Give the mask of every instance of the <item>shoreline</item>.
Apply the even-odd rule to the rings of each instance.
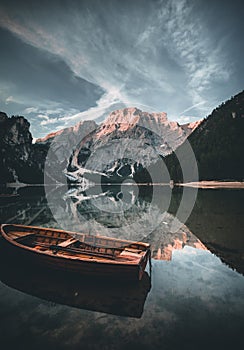
[[[218,181],[212,180],[210,181],[201,181],[197,182],[179,183],[175,184],[176,186],[189,187],[200,188],[207,189],[226,188],[236,188],[240,189],[244,188],[244,182],[236,181],[231,181],[227,182],[223,181]]]
[[[107,183],[103,185],[112,186],[121,186],[122,184],[125,186],[170,186],[171,188],[176,187],[184,187],[201,188],[205,189],[226,188],[235,188],[240,189],[244,188],[244,181],[223,181],[212,180],[208,181],[201,181],[181,183],[123,183]],[[10,188],[33,187],[39,187],[46,186],[43,184],[35,184],[15,183],[7,183],[5,188]],[[48,186],[67,186],[67,184],[63,184],[60,183],[56,184],[48,184]],[[75,187],[77,187],[81,186],[78,182],[77,184],[73,183],[75,184],[68,184]],[[98,183],[93,185],[98,185],[102,185]],[[5,185],[1,184],[0,183],[0,187]]]

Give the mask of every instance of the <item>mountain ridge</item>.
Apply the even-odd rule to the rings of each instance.
[[[174,150],[185,140],[198,124],[192,124],[189,129],[186,125],[183,129],[177,122],[168,121],[166,112],[155,113],[144,112],[135,107],[131,107],[114,111],[98,126],[96,130],[79,143],[70,160],[68,169],[69,175],[76,174],[79,182],[79,174],[84,175],[84,168],[97,172],[102,173],[106,176],[117,176],[120,178],[126,176],[133,177],[139,168],[148,166],[152,163],[156,162],[160,155],[163,157]]]
[[[199,180],[233,180],[242,181],[244,177],[243,158],[244,140],[243,136],[244,126],[244,90],[213,110],[209,116],[197,122],[180,125],[176,122],[169,121],[165,112],[157,113],[144,112],[135,107],[121,109],[111,112],[103,123],[98,125],[93,121],[81,121],[72,127],[62,129],[32,143],[32,136],[29,130],[30,124],[23,116],[13,116],[9,118],[4,112],[0,112],[1,153],[0,164],[2,169],[0,183],[14,182],[39,183],[44,183],[44,168],[53,169],[58,174],[55,178],[50,175],[51,181],[60,182],[65,181],[64,172],[76,181],[86,173],[99,174],[111,179],[117,178],[116,182],[128,177],[134,178],[143,182],[147,182],[148,178],[142,170],[153,166],[155,173],[158,159],[166,164],[171,178],[176,182],[183,182],[179,157],[187,164],[189,155],[185,152],[185,143],[189,142],[195,155],[199,170]]]

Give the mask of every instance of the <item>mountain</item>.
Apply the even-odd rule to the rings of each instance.
[[[199,123],[187,124],[181,126],[176,122],[168,121],[166,113],[147,113],[135,108],[127,108],[113,111],[102,124],[98,125],[93,121],[82,121],[71,127],[54,132],[32,143],[32,136],[29,129],[30,123],[22,116],[14,116],[10,118],[2,111],[0,115],[1,133],[1,171],[0,183],[13,182],[36,183],[43,183],[45,170],[46,181],[63,183],[66,179],[64,173],[72,181],[84,182],[84,175],[96,182],[99,178],[121,181],[123,177],[133,177],[138,171],[156,162],[159,156],[163,157],[175,150],[190,134]]]
[[[197,160],[199,175],[199,180],[232,180],[243,181],[244,177],[244,164],[243,160],[244,140],[244,90],[213,110],[211,114],[207,117],[201,123],[188,138],[190,144]],[[176,160],[180,158],[187,165],[189,154],[186,150],[186,141],[177,150],[177,152],[167,157],[165,161],[171,174],[171,178],[177,181],[182,181],[181,166]],[[192,180],[189,177],[188,181]]]
[[[70,150],[72,150],[80,141],[82,139],[87,135],[99,126],[92,120],[87,121],[81,121],[74,125],[74,126],[59,130],[59,131],[48,134],[44,138],[40,138],[36,140],[36,144],[52,145],[52,149],[55,153],[57,157],[59,162],[63,162],[65,160],[71,155]]]
[[[191,132],[197,127],[198,123],[181,126],[176,122],[168,121],[166,113],[152,113],[144,112],[136,108],[124,108],[124,109],[113,111],[101,125],[89,135],[81,141],[74,151],[69,163],[68,174],[74,176],[74,180],[79,180],[87,170],[91,171],[99,176],[103,175],[105,180],[108,178],[114,181],[120,181],[125,177],[132,177],[141,169],[148,167],[151,164],[156,163],[159,157],[164,157],[169,154],[185,141]]]
[[[38,147],[47,147],[48,151],[45,158],[45,181],[52,182],[56,182],[65,183],[66,181],[65,173],[69,163],[69,158],[71,157],[73,149],[75,149],[82,139],[83,139],[97,128],[98,126],[93,120],[89,120],[87,121],[80,121],[75,125],[49,134],[43,138],[37,139],[35,145]],[[71,179],[72,179],[72,176],[67,176]],[[84,179],[81,181],[84,182]]]
[[[0,148],[1,152],[0,163],[1,170],[0,175],[0,183],[13,182],[32,181],[31,177],[37,173],[38,171],[33,162],[31,158],[32,152],[32,136],[29,130],[30,124],[24,117],[20,116],[13,117],[9,118],[4,112],[0,112]],[[34,173],[32,172],[30,177],[29,171],[32,167],[34,169]]]
[[[28,121],[22,116],[8,117],[4,112],[0,113],[0,139],[1,151],[0,164],[1,168],[0,183],[14,182],[37,183],[44,183],[44,170],[47,181],[65,183],[67,175],[69,181],[81,183],[87,185],[86,181],[111,183],[120,182],[128,178],[132,179],[138,182],[162,182],[162,172],[167,183],[171,179],[177,181],[192,181],[197,168],[191,168],[189,143],[195,155],[198,167],[200,180],[242,180],[244,176],[243,152],[244,146],[243,132],[244,128],[244,91],[214,109],[211,114],[202,121],[181,125],[176,122],[168,121],[166,113],[152,113],[144,112],[136,108],[125,108],[111,112],[103,123],[98,125],[93,121],[82,121],[73,126],[48,135],[44,138],[38,140],[33,144]],[[188,178],[182,178],[182,167],[188,169]]]

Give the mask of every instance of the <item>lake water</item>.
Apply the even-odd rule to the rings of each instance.
[[[15,268],[8,266],[2,258],[0,272],[0,341],[2,350],[20,347],[24,349],[200,349],[224,349],[243,346],[244,306],[244,278],[243,274],[244,234],[243,202],[244,198],[244,191],[236,189],[199,190],[195,205],[184,225],[179,224],[190,209],[186,206],[179,212],[184,189],[157,188],[154,195],[151,188],[138,189],[102,188],[84,192],[79,189],[54,188],[46,195],[42,187],[20,188],[14,192],[17,196],[0,198],[0,223],[16,223],[101,232],[111,236],[122,236],[126,238],[142,239],[151,243],[153,256],[151,276],[148,268],[141,284],[110,286],[93,283],[67,276],[58,276],[50,271],[37,273],[19,266]],[[188,199],[194,197],[196,190],[188,188],[184,194]]]

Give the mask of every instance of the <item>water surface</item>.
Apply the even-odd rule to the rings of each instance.
[[[242,270],[241,259],[243,255],[243,223],[242,206],[244,194],[242,190],[200,190],[193,210],[185,225],[173,233],[168,230],[175,217],[182,194],[180,189],[175,189],[168,210],[159,226],[144,239],[150,241],[154,255],[151,279],[148,268],[144,286],[110,288],[96,284],[91,284],[81,279],[77,281],[66,276],[53,277],[50,271],[38,276],[20,268],[19,272],[5,266],[1,261],[0,278],[0,337],[1,345],[5,350],[19,347],[27,349],[126,349],[164,349],[228,349],[235,344],[243,345],[244,303],[244,276],[235,270]],[[151,197],[150,192],[135,198],[132,191],[131,196],[126,199],[129,206],[123,216],[119,210],[119,191],[115,190],[109,198],[101,197],[86,199],[87,193],[79,194],[80,204],[73,206],[78,200],[71,196],[65,197],[66,192],[60,189],[53,192],[53,208],[49,208],[43,188],[23,188],[18,191],[19,197],[2,198],[0,204],[1,222],[17,223],[55,227],[60,227],[58,216],[75,215],[74,206],[85,221],[90,222],[90,227],[107,229],[109,234],[124,225],[138,221],[138,216],[149,230],[151,223],[146,224]],[[62,191],[62,208],[55,208],[55,196]],[[98,206],[102,203],[109,206],[114,212],[104,211]],[[161,195],[167,197],[167,190],[162,190]],[[75,219],[73,229],[77,231],[77,223]],[[71,228],[72,224],[69,220],[65,223]],[[206,250],[208,246],[212,251]]]

